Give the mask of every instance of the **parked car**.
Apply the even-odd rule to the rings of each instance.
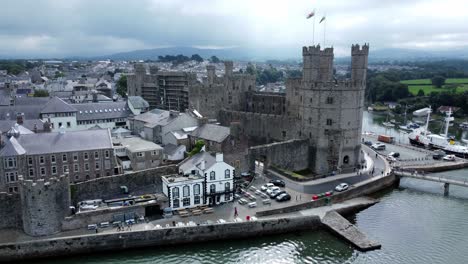
[[[444,151],[440,150],[436,150],[432,157],[434,158],[432,159],[438,160],[442,159],[446,154]]]
[[[248,207],[251,208],[258,206],[257,205],[257,203],[255,202],[250,202],[252,203],[248,203]]]
[[[395,158],[396,158],[400,157],[400,153],[398,152],[391,152],[387,155]]]
[[[261,187],[261,191],[265,192],[266,191],[271,188],[275,187],[276,186],[272,183],[268,183],[262,186]]]
[[[267,189],[266,192],[268,195],[271,195],[271,193],[279,191],[281,189],[278,187],[274,186],[274,187]]]
[[[90,230],[96,230],[98,228],[97,224],[91,224],[87,226],[87,229]]]
[[[280,190],[278,191],[273,192],[270,194],[270,198],[274,199],[275,198],[281,194],[286,193],[284,190]]]
[[[364,144],[368,146],[372,146],[373,143],[370,141],[365,141]]]
[[[371,148],[373,148],[375,150],[384,150],[386,149],[386,145],[381,143],[376,143],[372,145]]]
[[[346,183],[342,183],[338,185],[335,188],[336,191],[339,192],[346,191],[349,187],[350,186]]]
[[[456,157],[455,159],[455,155],[447,155],[443,157],[443,160],[446,161],[455,161]]]
[[[291,197],[288,193],[284,193],[276,197],[276,199],[278,202],[287,201],[291,199]]]
[[[278,180],[279,179],[275,180],[270,180],[270,183],[272,183],[276,186],[281,187],[285,187],[285,182],[282,180]]]
[[[250,177],[252,174],[249,172],[243,172],[239,175],[241,175],[241,177]]]

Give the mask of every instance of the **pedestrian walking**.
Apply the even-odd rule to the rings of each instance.
[[[234,209],[234,217],[238,217],[238,211],[236,206]]]

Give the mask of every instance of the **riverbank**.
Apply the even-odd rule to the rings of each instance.
[[[239,239],[284,233],[305,230],[316,230],[322,228],[320,213],[331,211],[356,212],[375,204],[376,200],[368,198],[359,198],[354,200],[350,200],[345,203],[332,205],[321,208],[315,212],[311,211],[306,214],[280,215],[273,217],[260,218],[250,221],[203,224],[163,227],[150,230],[117,232],[109,234],[94,234],[29,241],[25,242],[0,244],[0,261],[15,261],[36,258],[40,258],[86,254],[94,252],[116,250],[128,250],[134,248],[149,247],[191,243],[215,240]]]

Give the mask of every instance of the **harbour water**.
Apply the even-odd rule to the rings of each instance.
[[[110,264],[123,263],[129,264],[138,263],[292,263],[392,263],[428,263],[461,264],[467,263],[468,255],[468,188],[450,186],[450,197],[444,197],[442,185],[438,183],[420,181],[413,179],[402,179],[400,188],[377,194],[381,202],[355,215],[351,219],[359,228],[371,238],[382,243],[382,249],[363,253],[358,251],[325,231],[296,233],[241,240],[204,243],[158,248],[149,248],[125,252],[117,251],[104,254],[82,256],[44,261],[40,263],[65,263],[69,264],[102,263]],[[468,169],[434,174],[450,178],[468,179]],[[369,124],[373,121],[364,120]],[[368,127],[368,130],[377,128]]]

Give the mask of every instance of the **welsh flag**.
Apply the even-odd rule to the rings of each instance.
[[[326,18],[324,15],[319,22],[319,24],[323,22]]]
[[[307,15],[306,18],[306,19],[310,19],[311,18],[315,15],[315,11],[313,11]]]

